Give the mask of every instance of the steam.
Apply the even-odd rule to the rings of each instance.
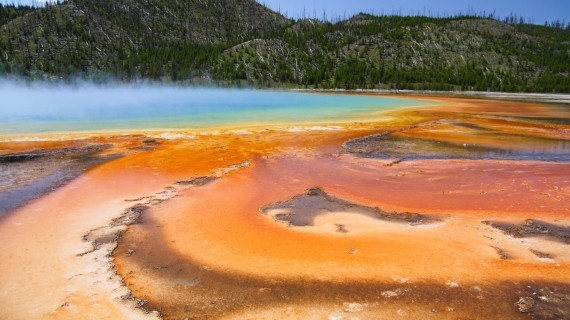
[[[201,88],[147,83],[139,84],[128,84],[111,82],[101,85],[84,82],[76,82],[72,85],[31,82],[0,79],[0,135],[26,134],[71,131],[101,131],[152,130],[173,129],[201,131],[206,129],[225,128],[243,129],[253,125],[276,125],[285,124],[293,126],[303,124],[320,125],[313,128],[324,128],[339,123],[354,121],[371,120],[366,114],[387,107],[418,105],[418,101],[357,96],[330,95],[251,90]]]
[[[121,84],[116,84],[103,86],[91,84],[85,82],[73,86],[48,84],[41,82],[28,84],[20,82],[2,80],[0,84],[0,121],[71,120],[89,120],[148,117],[156,115],[157,111],[166,116],[174,116],[191,113],[202,113],[208,111],[221,112],[243,104],[246,99],[253,108],[258,100],[249,99],[252,92],[231,90],[197,89],[146,84],[136,86]],[[227,94],[232,91],[231,95]]]

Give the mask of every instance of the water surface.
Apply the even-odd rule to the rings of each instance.
[[[407,99],[333,94],[314,94],[290,92],[191,89],[170,87],[155,87],[133,88],[126,87],[112,88],[89,87],[76,89],[56,87],[29,87],[7,86],[0,89],[0,135],[58,132],[140,130],[165,129],[196,130],[220,127],[238,127],[283,124],[329,124],[373,120],[369,114],[393,108],[435,104],[430,102]]]

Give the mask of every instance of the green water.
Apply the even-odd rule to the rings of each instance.
[[[37,134],[59,132],[152,130],[206,130],[220,128],[246,128],[250,126],[269,126],[283,124],[292,125],[315,124],[328,125],[358,121],[372,121],[371,114],[379,111],[410,106],[429,105],[434,103],[407,99],[351,95],[286,92],[190,89],[186,88],[162,87],[130,88],[125,87],[113,88],[103,88],[91,87],[76,89],[62,88],[40,88],[9,86],[3,86],[0,90],[0,135]]]

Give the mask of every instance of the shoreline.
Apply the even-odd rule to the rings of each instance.
[[[363,89],[350,90],[340,89],[290,89],[291,91],[300,92],[330,93],[363,94],[371,94],[392,96],[405,96],[447,97],[472,98],[483,98],[521,102],[529,102],[560,104],[570,104],[570,94],[529,93],[515,93],[503,92],[481,91],[441,91],[419,90],[403,90]]]
[[[432,109],[436,107],[454,106],[462,100],[467,100],[481,99],[487,101],[506,101],[514,103],[527,103],[543,105],[564,106],[570,104],[570,95],[558,94],[528,93],[476,92],[453,92],[398,90],[354,90],[332,89],[328,90],[316,89],[293,89],[285,91],[322,94],[367,95],[374,97],[386,96],[386,97],[423,100],[432,102],[438,105],[414,105],[399,107],[392,107],[373,112],[369,115],[347,121],[330,121],[326,120],[316,121],[268,123],[264,124],[254,123],[235,124],[192,129],[172,128],[132,129],[115,129],[91,131],[72,131],[5,134],[0,134],[0,143],[19,142],[59,141],[74,140],[78,141],[102,137],[146,135],[150,138],[174,139],[192,139],[198,136],[206,135],[259,133],[269,131],[286,132],[338,130],[356,130],[366,124],[369,128],[379,124],[388,124],[389,120],[394,118],[389,115],[404,113],[408,110]],[[370,120],[370,115],[376,118]]]
[[[364,111],[348,112],[344,115],[335,114],[331,119],[324,113],[316,119],[291,119],[287,120],[281,119],[253,121],[249,120],[233,123],[219,124],[201,123],[201,127],[185,128],[169,127],[159,128],[136,128],[75,131],[55,131],[12,133],[0,133],[0,142],[52,141],[57,141],[62,139],[77,140],[88,139],[101,136],[128,135],[144,134],[150,137],[170,139],[183,138],[192,138],[196,136],[214,134],[239,134],[258,133],[268,131],[289,132],[349,129],[357,129],[365,124],[372,125],[386,121],[385,115],[397,111],[427,107],[433,107],[434,103],[440,105],[442,101],[420,99],[413,97],[403,106],[384,106],[380,104],[376,107],[369,107]],[[355,94],[344,94],[349,97]],[[287,91],[295,95],[294,91]]]

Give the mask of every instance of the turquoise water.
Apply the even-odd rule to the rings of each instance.
[[[58,87],[52,88],[42,87],[38,88],[9,85],[0,86],[0,135],[31,134],[58,132],[149,130],[203,130],[219,128],[257,126],[283,124],[295,125],[312,124],[336,124],[345,122],[373,120],[369,115],[374,112],[393,108],[433,104],[428,102],[406,99],[349,95],[259,91],[247,90],[215,90],[161,87],[130,88],[126,87],[110,88],[87,87],[76,89]]]

